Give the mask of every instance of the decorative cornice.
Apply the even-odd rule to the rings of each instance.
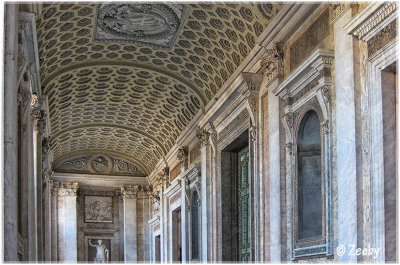
[[[384,3],[379,3],[377,10],[375,7],[378,3],[370,4],[371,8],[366,7],[358,16],[354,18],[350,25],[354,25],[356,22],[358,25],[350,31],[351,34],[367,42],[375,34],[376,29],[378,31],[392,21],[396,15],[397,11],[397,2],[386,2]],[[362,23],[357,23],[358,19],[363,19]],[[368,16],[367,18],[363,18],[363,15]],[[393,17],[393,19],[388,19],[389,17]],[[369,12],[372,14],[367,14]]]

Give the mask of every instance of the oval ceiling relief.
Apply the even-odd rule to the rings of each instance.
[[[56,163],[89,151],[98,155],[97,168],[101,171],[107,160],[99,158],[117,154],[133,164],[139,164],[145,174],[149,174],[155,166],[171,148],[182,131],[198,112],[219,90],[253,48],[256,40],[274,15],[279,11],[281,5],[268,3],[246,4],[171,4],[113,3],[45,4],[38,24],[38,40],[40,63],[40,74],[44,94],[48,96],[51,132],[51,147]]]
[[[171,48],[184,21],[188,12],[188,8],[179,4],[120,4],[100,4],[97,11],[95,37],[95,41],[122,41],[149,45],[161,48]]]

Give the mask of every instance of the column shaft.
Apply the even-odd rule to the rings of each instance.
[[[355,121],[355,98],[354,91],[355,87],[354,76],[354,60],[353,37],[344,30],[344,26],[352,19],[352,9],[350,8],[338,19],[334,25],[335,60],[336,104],[336,114],[337,158],[338,214],[338,244],[346,247],[346,251],[351,245],[357,245],[357,204],[356,175],[356,144]],[[338,258],[340,262],[357,262],[357,256],[351,255],[347,252]]]
[[[270,262],[279,262],[281,259],[281,216],[280,193],[281,189],[280,184],[280,147],[279,126],[280,122],[278,112],[279,114],[279,98],[272,93],[269,93],[268,97],[268,108],[269,140],[269,172],[270,170],[269,179],[270,177],[269,184],[270,211],[268,217],[270,221]]]
[[[4,77],[4,184],[3,196],[6,198],[3,202],[4,210],[4,242],[8,242],[4,246],[4,261],[18,261],[17,248],[17,171],[18,164],[17,157],[17,117],[18,113],[17,108],[17,52],[18,42],[17,38],[18,32],[17,28],[18,24],[18,14],[17,5],[12,3],[5,6],[5,28]]]
[[[76,192],[78,187],[78,183],[63,183],[60,185],[59,192],[60,199],[59,202],[58,222],[59,228],[58,247],[59,253],[59,261],[68,262],[77,262],[77,211]]]

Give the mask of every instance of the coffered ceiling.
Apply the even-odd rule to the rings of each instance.
[[[38,37],[40,64],[40,73],[44,94],[48,96],[51,130],[51,144],[56,166],[75,157],[91,154],[119,157],[132,164],[145,174],[149,174],[173,145],[181,132],[199,110],[205,106],[253,48],[256,40],[274,15],[279,11],[280,4],[263,2],[248,4],[171,4],[122,4],[117,3],[99,4],[45,4],[39,21]]]

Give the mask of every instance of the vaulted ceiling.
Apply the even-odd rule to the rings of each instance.
[[[279,9],[279,4],[263,2],[248,4],[202,4],[122,4],[117,3],[99,4],[45,4],[39,21],[38,38],[41,77],[43,93],[48,96],[51,131],[51,147],[56,165],[80,155],[97,154],[122,158],[137,167],[142,172],[149,174],[170,149],[181,132],[199,110],[205,106],[248,54],[255,44],[256,39]]]

